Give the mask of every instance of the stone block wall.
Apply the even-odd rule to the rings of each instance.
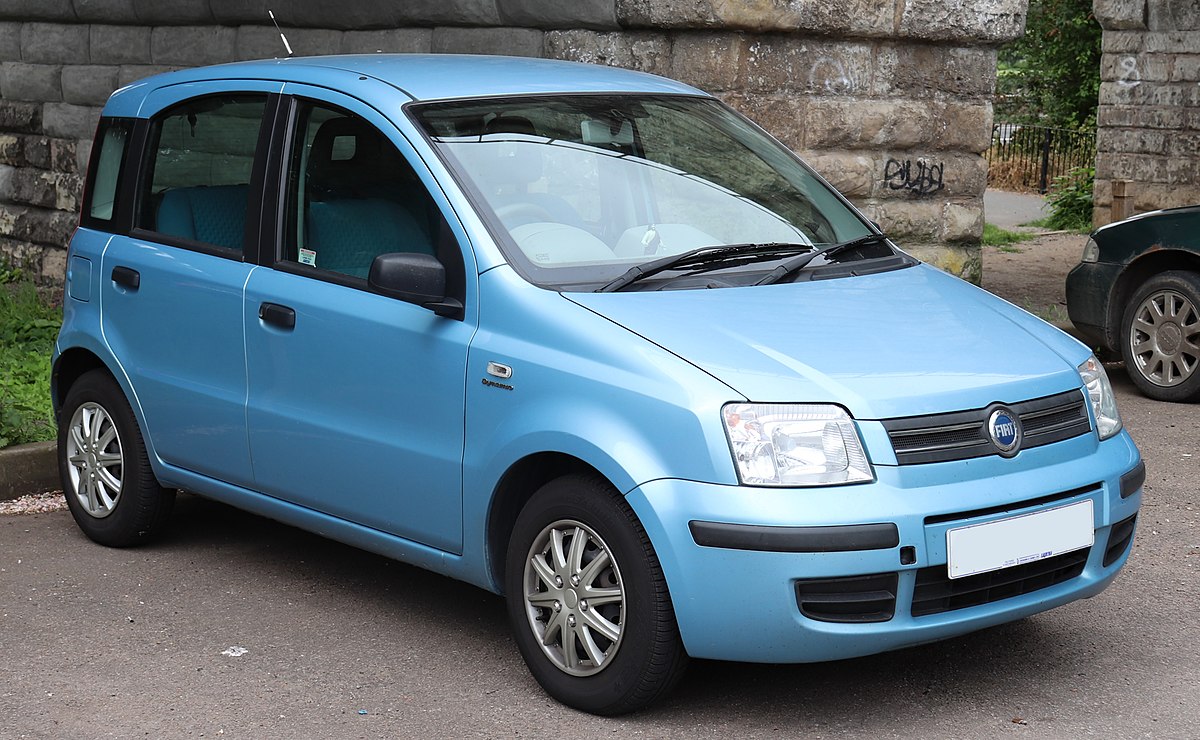
[[[989,144],[997,46],[1023,33],[1026,0],[636,0],[304,0],[273,4],[263,0],[6,0],[0,7],[0,254],[30,267],[49,282],[61,280],[65,245],[74,226],[91,139],[104,100],[113,89],[155,72],[183,67],[282,55],[282,45],[266,14],[272,6],[297,55],[373,52],[487,53],[547,57],[621,66],[674,77],[715,93],[782,139],[910,250],[956,274],[978,281],[986,165],[981,155]]]
[[[1195,0],[1094,0],[1094,11],[1103,28],[1101,79],[1098,120],[1094,223],[1100,225],[1111,222],[1113,180],[1130,180],[1127,192],[1132,194],[1134,212],[1200,203],[1200,3]]]

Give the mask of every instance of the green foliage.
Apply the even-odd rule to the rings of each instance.
[[[0,263],[0,448],[11,445],[52,440],[56,435],[49,389],[51,352],[61,321],[60,311],[41,300],[34,285],[18,271]]]
[[[1037,234],[1029,234],[1007,230],[989,223],[985,223],[983,228],[982,243],[989,246],[1004,246],[1018,243],[1035,238]]]
[[[1056,178],[1047,197],[1050,208],[1050,214],[1045,220],[1045,225],[1051,229],[1080,231],[1085,232],[1092,230],[1093,190],[1095,169],[1091,167],[1076,167],[1067,174]]]
[[[1098,102],[1102,29],[1092,13],[1092,0],[1030,0],[1025,35],[1002,48],[998,62],[996,120],[1079,129],[1094,127]]]

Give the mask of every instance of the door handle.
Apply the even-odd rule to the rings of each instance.
[[[114,283],[131,291],[137,291],[140,286],[140,273],[136,270],[122,266],[115,266],[111,273],[111,278]]]
[[[259,318],[264,322],[282,329],[289,330],[294,329],[296,321],[296,315],[294,309],[282,305],[269,302],[260,303]]]

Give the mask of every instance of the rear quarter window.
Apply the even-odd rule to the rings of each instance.
[[[111,230],[116,220],[120,199],[125,157],[133,123],[127,119],[109,119],[101,119],[97,132],[94,152],[90,163],[85,198],[82,211],[82,223],[87,227]]]

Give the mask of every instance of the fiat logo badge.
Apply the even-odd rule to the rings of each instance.
[[[1015,411],[1003,406],[997,406],[992,409],[987,418],[986,427],[988,435],[1001,456],[1010,457],[1014,455],[1020,450],[1023,434],[1019,416]]]

